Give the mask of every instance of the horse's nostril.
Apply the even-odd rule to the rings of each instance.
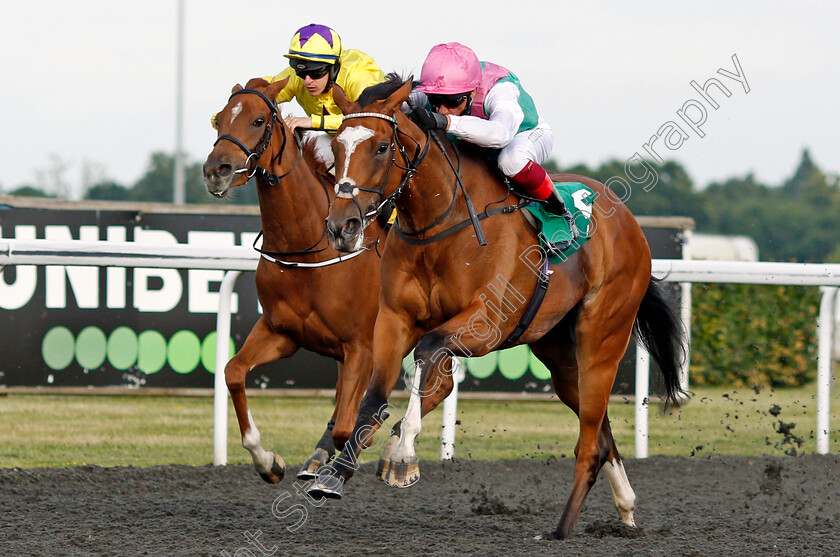
[[[345,224],[342,228],[342,234],[346,236],[353,236],[357,233],[361,226],[361,221],[358,219],[352,218],[347,220]]]
[[[232,172],[232,165],[224,163],[226,164],[220,164],[217,168],[217,172],[216,170],[217,175],[221,177],[225,177],[229,176]]]
[[[331,220],[327,219],[326,221],[326,225],[327,233],[331,239],[336,237],[337,235],[337,230],[334,224]]]

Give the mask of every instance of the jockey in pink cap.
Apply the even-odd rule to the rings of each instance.
[[[500,149],[498,165],[503,174],[511,179],[525,195],[545,202],[548,210],[561,216],[569,213],[541,164],[549,158],[553,145],[553,130],[538,114],[532,98],[525,92],[516,76],[501,66],[487,62],[480,62],[471,49],[456,42],[434,45],[424,62],[421,73],[421,84],[412,94],[413,114],[416,121],[425,129],[441,129],[458,138],[482,147]]]

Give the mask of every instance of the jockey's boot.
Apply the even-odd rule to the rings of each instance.
[[[562,198],[555,188],[552,185],[551,194],[547,199],[542,201],[546,210],[555,215],[564,217],[567,221],[571,223],[571,215]]]
[[[521,171],[510,177],[517,189],[527,196],[542,201],[544,201],[551,197],[555,189],[552,181],[547,172],[537,163],[533,161],[529,161]]]

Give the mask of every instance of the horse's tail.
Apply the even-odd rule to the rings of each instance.
[[[660,284],[661,280],[651,277],[648,288],[640,306],[634,325],[634,331],[642,344],[657,364],[663,375],[666,400],[677,403],[684,393],[680,387],[679,370],[686,356],[685,335],[682,323],[672,305],[666,297]]]

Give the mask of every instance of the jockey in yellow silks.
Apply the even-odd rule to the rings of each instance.
[[[289,78],[287,85],[280,91],[275,100],[279,104],[296,98],[308,117],[288,117],[283,120],[292,131],[298,128],[311,128],[317,131],[307,133],[306,141],[315,141],[315,155],[330,168],[334,163],[334,156],[331,149],[331,136],[341,125],[343,115],[333,99],[332,85],[337,84],[343,89],[348,99],[355,102],[366,87],[385,81],[385,76],[372,57],[358,50],[344,50],[339,35],[331,28],[316,24],[310,24],[298,30],[292,38],[288,54],[283,55],[289,59],[290,66],[276,75],[263,78],[270,83]],[[211,121],[215,127],[215,113]]]
[[[323,25],[311,24],[298,30],[292,38],[288,54],[284,55],[290,62],[290,66],[275,76],[264,78],[271,83],[289,77],[289,82],[276,98],[276,103],[284,103],[295,97],[308,116],[304,117],[287,117],[284,121],[293,132],[296,128],[312,128],[324,132],[309,134],[316,143],[316,156],[331,167],[335,159],[330,146],[330,133],[334,133],[342,123],[342,113],[333,99],[332,86],[336,82],[343,90],[350,101],[356,101],[366,87],[385,81],[385,76],[374,60],[368,55],[358,50],[343,50],[340,36],[332,29]]]

